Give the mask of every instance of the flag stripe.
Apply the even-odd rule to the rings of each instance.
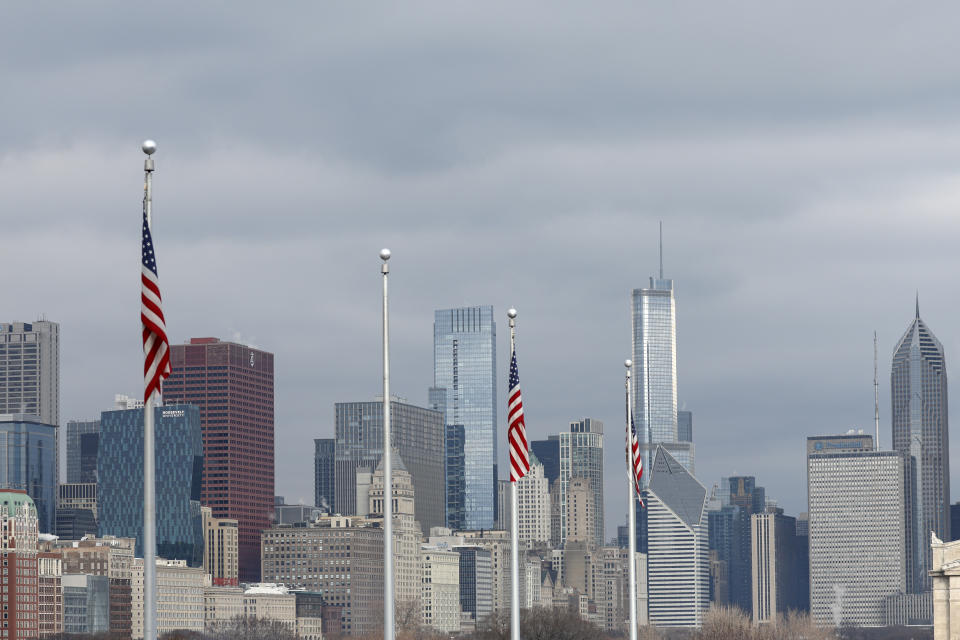
[[[165,321],[162,309],[162,299],[159,288],[153,242],[145,211],[144,210],[142,232],[141,307],[141,319],[143,334],[145,403],[155,393],[160,393],[162,380],[171,374],[171,366],[169,356],[169,346],[165,328]]]
[[[525,430],[525,425],[515,348],[512,354],[509,378],[508,399],[508,436],[511,468],[510,477],[511,482],[516,482],[526,475],[530,470],[529,448]]]

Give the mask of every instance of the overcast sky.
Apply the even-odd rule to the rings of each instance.
[[[138,280],[144,137],[157,139],[154,234],[170,339],[217,335],[275,352],[277,492],[292,502],[313,500],[313,438],[333,435],[333,402],[369,399],[380,389],[380,247],[391,248],[392,390],[421,404],[432,381],[432,310],[459,305],[493,304],[499,327],[500,400],[504,400],[508,339],[505,310],[518,307],[518,353],[529,435],[540,439],[587,415],[607,423],[607,535],[624,519],[626,498],[622,448],[623,359],[630,355],[630,293],[657,270],[657,221],[664,221],[664,273],[676,281],[680,403],[693,411],[697,477],[708,489],[726,474],[751,474],[792,514],[806,509],[804,437],[858,428],[873,431],[873,330],[880,340],[881,445],[890,447],[889,369],[893,347],[913,317],[917,289],[922,317],[945,345],[948,370],[958,360],[960,201],[960,6],[955,3],[849,2],[381,3],[9,3],[0,24],[0,321],[47,318],[61,323],[61,420],[97,416],[119,391],[138,395],[142,387]],[[504,412],[501,406],[501,469],[506,461]]]

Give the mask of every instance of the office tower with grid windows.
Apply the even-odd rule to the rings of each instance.
[[[568,521],[570,511],[567,505],[571,483],[575,478],[582,478],[589,481],[589,487],[593,494],[593,535],[589,543],[601,547],[604,542],[603,455],[603,423],[597,419],[585,418],[578,421],[571,422],[569,431],[559,434],[560,469],[559,482],[560,495],[558,504],[560,520],[560,543],[566,542],[567,532],[571,530],[571,525]]]
[[[445,424],[463,426],[464,448],[463,527],[470,530],[491,529],[496,517],[498,450],[496,372],[496,328],[492,306],[475,306],[434,311],[434,389],[445,389],[446,395],[443,412]]]
[[[269,526],[274,504],[274,354],[253,347],[211,338],[192,338],[188,344],[171,345],[172,374],[163,384],[164,401],[168,403],[187,403],[199,407],[204,451],[201,503],[212,508],[213,517],[237,520],[239,537],[239,578],[241,582],[257,582],[260,578],[260,533]]]
[[[915,592],[930,591],[931,549],[929,542],[930,531],[935,532],[940,539],[949,541],[951,532],[949,491],[950,487],[947,385],[947,375],[943,346],[921,318],[917,304],[915,317],[894,349],[891,373],[892,425],[893,449],[911,458],[916,478],[913,499],[912,537],[916,547],[912,548],[914,570],[908,578],[908,590]]]
[[[38,416],[43,423],[59,426],[60,413],[59,392],[59,323],[41,320],[33,323],[17,322],[0,324],[0,414],[29,414]]]
[[[710,563],[708,543],[707,490],[662,446],[657,448],[647,491],[648,544],[647,570],[649,622],[659,627],[700,627],[709,606],[710,584]]]
[[[909,497],[912,471],[909,458],[900,452],[875,450],[872,435],[849,434],[836,436],[807,437],[808,531],[809,535],[810,609],[813,621],[819,625],[883,626],[885,622],[885,598],[892,594],[905,592],[912,567],[912,536],[908,524],[912,519]]]

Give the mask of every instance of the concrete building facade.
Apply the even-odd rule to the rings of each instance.
[[[848,434],[839,436],[820,436],[807,438],[807,462],[811,615],[815,623],[823,625],[881,626],[885,621],[884,604],[886,596],[906,591],[908,583],[910,550],[914,548],[909,533],[910,512],[909,497],[910,466],[907,458],[897,451],[875,451],[871,435]]]

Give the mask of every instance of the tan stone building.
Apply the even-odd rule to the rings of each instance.
[[[395,593],[397,604],[418,602],[421,596],[420,547],[422,532],[420,525],[415,519],[415,491],[411,476],[398,453],[395,449],[393,456],[393,525],[395,541],[394,550]],[[373,474],[369,492],[369,513],[371,518],[383,519],[384,476],[382,459]]]
[[[212,509],[208,507],[201,507],[204,536],[204,545],[203,566],[206,573],[210,575],[214,586],[238,586],[238,570],[239,566],[238,543],[238,521],[234,519],[216,518],[212,517]]]
[[[595,520],[597,513],[595,502],[595,493],[588,478],[580,477],[572,477],[568,485],[566,499],[566,542],[585,542],[591,545],[595,544],[596,527]]]
[[[296,632],[296,599],[285,586],[271,583],[261,583],[252,585],[243,592],[243,617],[275,621],[282,624],[291,631]]]
[[[231,624],[237,618],[241,617],[244,611],[243,600],[243,589],[239,587],[221,586],[213,586],[208,580],[205,584],[203,595],[204,605],[204,626],[207,631],[216,631]]]
[[[960,541],[944,542],[938,539],[935,535],[931,535],[932,562],[931,569],[933,600],[934,640],[960,640]]]

